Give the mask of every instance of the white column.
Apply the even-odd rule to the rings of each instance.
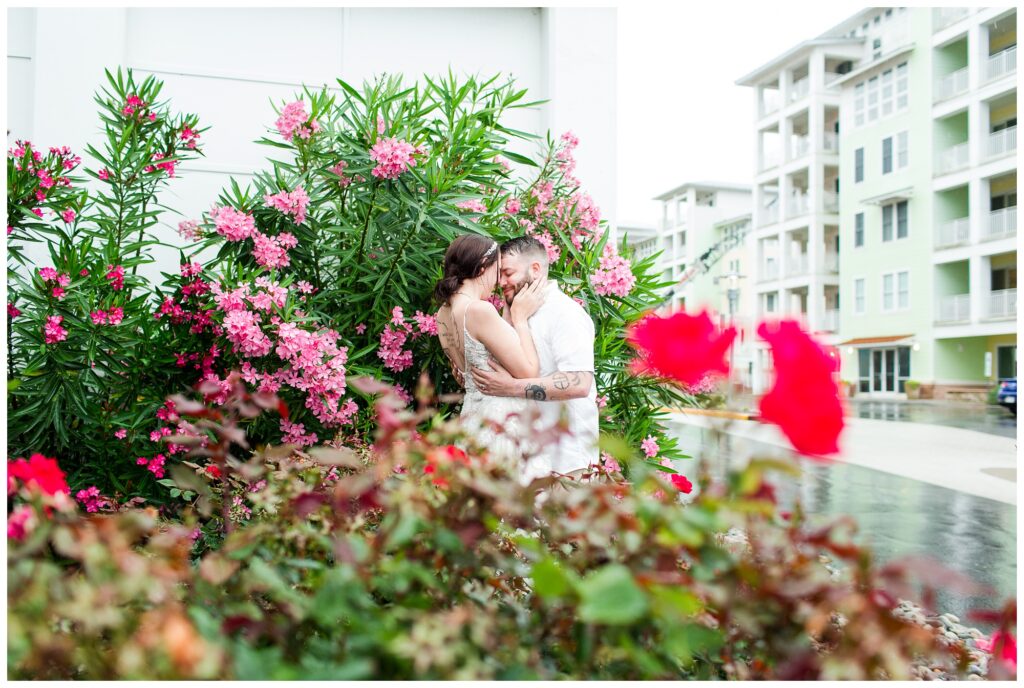
[[[967,33],[967,45],[969,90],[973,92],[981,87],[987,67],[987,58],[988,34],[987,29],[984,25],[976,23],[976,18],[972,17]]]
[[[969,258],[970,313],[972,323],[977,323],[986,315],[988,296],[990,292],[990,258],[976,255]]]
[[[980,241],[984,231],[984,224],[988,219],[990,203],[989,198],[989,185],[986,180],[975,177],[970,180],[968,187],[969,221],[970,244],[976,244]]]

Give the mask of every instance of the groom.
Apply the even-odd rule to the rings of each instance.
[[[598,414],[594,376],[594,324],[584,309],[562,291],[556,282],[552,281],[546,286],[544,303],[528,321],[540,361],[540,378],[516,379],[492,359],[493,372],[473,368],[472,373],[480,391],[493,396],[522,397],[538,402],[539,417],[536,427],[539,432],[550,431],[565,417],[568,433],[550,433],[557,439],[544,446],[537,455],[529,460],[524,478],[528,480],[555,472],[563,474],[578,472],[598,462]],[[548,256],[545,247],[530,235],[507,240],[501,247],[501,267],[498,280],[506,302],[510,305],[515,295],[535,280],[546,278],[548,273]]]

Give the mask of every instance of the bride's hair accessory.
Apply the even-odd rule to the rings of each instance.
[[[495,241],[491,247],[484,253],[483,258],[484,259],[488,258],[497,248],[499,243]]]

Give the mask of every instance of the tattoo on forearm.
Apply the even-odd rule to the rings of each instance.
[[[555,388],[559,390],[566,390],[570,385],[569,375],[563,372],[557,372],[552,377],[552,381]]]
[[[545,401],[547,396],[545,388],[541,385],[534,384],[525,386],[525,398],[537,401]]]

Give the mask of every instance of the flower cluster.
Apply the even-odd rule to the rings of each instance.
[[[8,156],[14,168],[14,178],[8,181],[8,189],[18,189],[19,195],[8,199],[10,204],[29,208],[37,217],[43,218],[43,207],[31,207],[47,203],[59,208],[53,212],[59,215],[67,222],[72,222],[78,213],[67,205],[68,199],[63,190],[73,187],[72,179],[64,173],[72,170],[81,163],[81,158],[73,153],[69,147],[51,147],[45,156],[33,147],[30,141],[17,140],[14,147],[8,150]],[[8,235],[16,228],[18,222],[16,216],[9,217]]]
[[[166,460],[166,456],[162,453],[152,457],[139,457],[135,460],[137,465],[144,466],[158,479],[163,478],[165,474],[164,467]]]
[[[604,248],[603,254],[598,268],[591,277],[591,283],[596,293],[603,296],[615,295],[621,297],[627,296],[634,287],[636,279],[631,270],[629,261],[619,255],[613,243],[607,243]]]
[[[647,458],[654,458],[658,453],[660,448],[656,440],[653,436],[649,435],[641,442],[641,448]]]
[[[380,336],[380,343],[377,354],[384,362],[385,367],[395,372],[401,372],[412,366],[413,356],[411,349],[404,349],[408,341],[418,339],[421,335],[436,336],[438,332],[436,317],[417,311],[412,319],[415,323],[415,327],[407,321],[400,306],[393,307],[391,324],[386,325]]]
[[[276,128],[285,141],[292,141],[295,136],[303,140],[308,140],[312,134],[319,132],[321,128],[320,124],[308,115],[305,108],[305,104],[302,99],[288,104],[284,107],[275,123]]]
[[[487,207],[478,199],[472,199],[464,201],[455,204],[455,207],[475,213],[482,214],[487,214]]]
[[[426,153],[421,147],[416,147],[406,141],[393,137],[379,139],[370,151],[370,158],[377,164],[370,173],[375,177],[382,179],[395,179],[417,164],[414,155]]]
[[[123,320],[124,312],[122,307],[111,307],[105,311],[101,309],[90,312],[90,317],[94,325],[104,325],[108,324],[114,326],[119,325]]]
[[[343,188],[347,187],[352,183],[353,179],[351,176],[345,174],[344,171],[348,165],[346,161],[342,160],[328,170],[339,178],[338,183]]]
[[[125,272],[123,266],[119,265],[107,265],[106,268],[107,271],[106,278],[110,283],[113,290],[118,291],[122,290],[124,287],[124,282]]]
[[[145,172],[150,173],[158,171],[166,172],[170,178],[175,177],[175,169],[179,161],[172,159],[166,159],[172,156],[161,152],[156,152],[152,154],[151,161],[156,164],[147,165],[144,169]],[[162,160],[165,162],[160,162]]]
[[[252,216],[237,210],[229,206],[214,206],[209,214],[214,226],[215,231],[229,241],[235,242],[250,238],[256,231],[255,222]]]
[[[63,510],[72,510],[74,507],[64,473],[55,459],[36,453],[27,460],[23,458],[8,461],[7,493],[9,498],[18,493],[25,499],[41,497],[44,505],[44,514],[49,516],[52,512],[53,507]],[[29,503],[18,503],[8,515],[8,538],[17,541],[22,541],[37,526],[37,512]]]
[[[128,117],[140,119],[144,117],[152,122],[156,120],[156,113],[148,112],[148,104],[135,94],[132,94],[127,97],[123,106],[122,105],[121,113],[124,117]]]
[[[200,133],[197,131],[186,125],[180,133],[180,139],[188,149],[196,149]]]
[[[178,234],[188,241],[198,241],[203,237],[197,221],[191,220],[186,220],[179,223],[178,228]]]
[[[285,214],[293,217],[295,225],[302,224],[305,220],[307,207],[310,199],[302,187],[298,186],[291,192],[280,192],[276,194],[264,196],[265,202],[268,207],[274,208]]]
[[[256,232],[253,236],[254,246],[252,254],[257,263],[264,268],[272,270],[287,267],[290,263],[290,258],[287,251],[297,245],[298,241],[291,233],[283,232],[275,236],[271,236]]]
[[[105,507],[109,506],[109,501],[101,495],[99,488],[95,486],[78,491],[75,496],[76,500],[90,513],[94,513]]]
[[[293,423],[286,419],[282,418],[280,422],[280,428],[283,434],[281,439],[282,443],[290,444],[294,444],[298,446],[314,446],[318,441],[318,435],[313,432],[306,434],[305,425],[301,423]]]
[[[505,212],[510,215],[515,215],[519,213],[522,207],[522,201],[517,198],[511,198],[505,202]]]
[[[47,344],[54,344],[66,340],[68,333],[67,329],[62,326],[63,316],[56,315],[54,316],[48,316],[43,327],[44,341]]]

